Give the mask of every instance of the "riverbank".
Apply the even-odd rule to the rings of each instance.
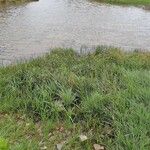
[[[92,149],[94,144],[99,144],[103,148],[108,150],[125,149],[130,149],[134,150],[141,149],[147,150],[150,148],[149,141],[150,136],[149,131],[150,109],[149,111],[150,103],[150,52],[132,52],[126,53],[114,48],[99,47],[93,54],[83,55],[81,56],[69,48],[68,50],[59,49],[55,50],[43,57],[21,64],[0,68],[0,97],[1,101],[0,110],[0,134],[1,140],[0,145],[6,146],[7,140],[12,150],[33,149],[54,149],[55,146],[63,146],[64,149]]]
[[[36,0],[0,0],[0,4],[18,4],[18,3],[30,2],[30,1],[36,1]],[[37,0],[37,1],[39,1]]]
[[[117,4],[130,5],[145,5],[145,6],[149,5],[150,7],[150,1],[148,0],[96,0],[96,1],[109,3],[112,4]]]

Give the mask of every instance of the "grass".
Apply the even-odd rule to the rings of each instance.
[[[32,1],[30,0],[0,0],[0,4],[16,4],[26,2]],[[35,0],[35,1],[36,1],[37,0]]]
[[[130,5],[148,5],[149,7],[150,3],[150,0],[96,0],[96,1],[109,3],[112,4],[117,4]]]
[[[93,144],[97,143],[104,146],[108,150],[150,150],[150,100],[150,52],[139,52],[137,51],[128,53],[114,48],[107,48],[102,46],[97,48],[95,52],[91,54],[81,55],[78,54],[71,49],[56,49],[42,58],[38,58],[22,64],[14,65],[0,68],[0,137],[7,148],[7,142],[11,150],[35,150],[44,149],[53,150],[56,144],[66,141],[62,148],[68,150],[72,149],[77,150],[89,150],[93,149]],[[83,134],[87,136],[89,140],[82,142],[79,139],[79,135]]]

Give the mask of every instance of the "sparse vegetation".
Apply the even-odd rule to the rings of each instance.
[[[0,4],[14,4],[19,3],[33,1],[31,0],[0,0]]]
[[[107,48],[102,46],[97,48],[93,54],[80,55],[70,49],[56,49],[42,58],[38,58],[26,63],[0,68],[0,99],[1,103],[0,108],[0,137],[8,141],[11,150],[33,150],[44,149],[53,150],[56,144],[64,142],[63,148],[67,150],[73,149],[77,150],[86,149],[92,149],[94,144],[98,144],[102,145],[108,150],[150,150],[150,125],[149,127],[150,114],[150,52],[124,52],[114,48]],[[78,138],[80,134],[86,135],[88,139],[83,143]]]
[[[119,4],[132,5],[150,5],[150,0],[96,0],[96,1],[109,3],[112,4]]]

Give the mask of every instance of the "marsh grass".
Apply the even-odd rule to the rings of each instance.
[[[10,142],[12,149],[20,149],[19,146],[24,146],[27,150],[34,145],[34,149],[38,149],[38,143],[41,139],[45,141],[46,145],[49,149],[53,149],[52,147],[59,142],[67,139],[67,142],[64,147],[66,149],[92,149],[92,145],[95,143],[103,144],[108,149],[146,150],[150,149],[150,128],[149,124],[150,116],[150,101],[150,52],[124,52],[115,48],[108,48],[101,46],[96,49],[95,53],[84,55],[80,55],[71,49],[56,49],[42,58],[38,58],[26,63],[0,68],[0,102],[1,100],[0,110],[1,114],[9,114],[8,117],[14,113],[13,117],[7,118],[1,117],[1,122],[0,135],[10,141],[18,141],[19,147],[15,148],[14,142]],[[29,119],[33,128],[30,128],[26,133],[22,133],[26,126],[23,125],[23,130],[19,129],[15,131],[16,137],[12,138],[11,128],[18,128],[20,120],[16,121],[16,114],[25,114],[26,116],[23,124]],[[79,141],[77,137],[80,133],[85,133],[89,138],[86,144]],[[72,132],[67,137],[63,136],[61,132],[55,132],[57,126],[63,126],[66,130],[62,132]],[[38,123],[42,131],[43,135],[42,137],[37,136],[35,129]],[[25,136],[23,136],[32,131],[33,135],[29,137],[30,143],[27,142]],[[49,132],[54,132],[53,138],[49,140],[48,136]],[[21,137],[19,141],[17,139]]]

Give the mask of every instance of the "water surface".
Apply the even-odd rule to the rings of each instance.
[[[0,7],[0,61],[4,63],[9,63],[19,58],[27,58],[45,53],[51,48],[60,47],[72,47],[79,51],[81,47],[89,48],[94,47],[98,45],[105,45],[119,47],[126,50],[139,49],[150,50],[150,11],[134,7],[126,7],[101,4],[94,2],[93,3],[87,0],[41,0],[38,2],[34,2],[25,4],[18,6],[14,6]]]

